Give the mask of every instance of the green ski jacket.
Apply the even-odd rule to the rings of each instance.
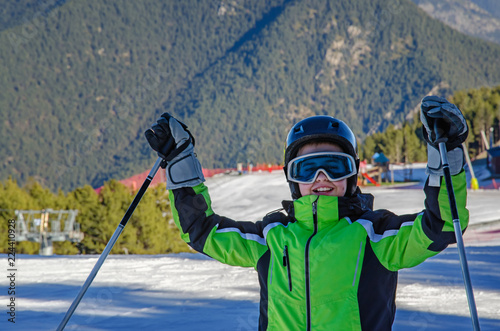
[[[395,299],[398,269],[416,266],[455,242],[452,220],[445,183],[443,179],[440,187],[425,186],[425,208],[421,213],[398,216],[387,210],[372,210],[373,196],[359,193],[353,197],[305,196],[293,201],[283,201],[283,211],[270,213],[258,222],[238,222],[214,213],[206,185],[200,184],[191,188],[182,188],[169,191],[174,220],[181,232],[182,238],[194,249],[226,264],[253,268],[257,270],[261,289],[259,330],[390,330],[395,317]],[[452,177],[462,230],[466,228],[468,221],[468,212],[466,208],[466,186],[465,171]]]

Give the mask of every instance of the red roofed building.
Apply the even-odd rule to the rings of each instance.
[[[130,188],[134,191],[137,191],[142,185],[146,179],[149,174],[150,170],[147,171],[119,181],[121,183]],[[150,186],[154,186],[166,182],[166,175],[164,169],[160,168],[151,182]],[[96,192],[99,193],[103,186],[95,189]]]
[[[142,185],[146,179],[150,171],[151,170],[147,170],[147,171],[119,181],[121,183],[135,191],[137,191]],[[227,168],[207,169],[203,168],[202,170],[205,177],[208,178],[218,174],[227,173],[238,170],[235,168]],[[150,185],[152,187],[156,185],[166,183],[166,178],[165,169],[160,168],[155,176],[152,181]],[[267,171],[282,170],[282,165],[260,164],[256,165],[258,166],[252,167],[253,171]],[[96,192],[99,193],[103,186],[95,189]],[[243,168],[244,171],[247,171],[247,168]]]

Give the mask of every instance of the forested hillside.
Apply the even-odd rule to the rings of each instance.
[[[155,157],[143,137],[143,133],[163,111],[168,111],[182,119],[197,137],[197,153],[204,167],[234,166],[236,162],[280,162],[287,128],[297,119],[314,114],[329,114],[347,121],[361,138],[404,120],[423,96],[430,92],[447,95],[455,90],[500,83],[500,47],[463,35],[428,16],[409,0],[212,1],[59,1],[46,11],[33,1],[23,0],[18,5],[33,4],[26,11],[14,10],[2,0],[12,17],[0,25],[0,95],[0,112],[5,120],[0,123],[1,154],[0,179],[11,177],[23,184],[31,176],[48,188],[68,190],[87,184],[97,187],[109,178],[124,178],[148,168]]]
[[[474,158],[480,153],[484,151],[484,147],[481,136],[481,131],[491,135],[490,128],[493,128],[493,142],[500,140],[500,85],[492,88],[483,87],[479,89],[473,89],[458,91],[449,98],[449,101],[457,105],[463,114],[467,122],[469,129],[469,134],[466,142],[471,159]],[[383,132],[379,132],[369,136],[365,139],[360,149],[360,158],[370,160],[374,153],[379,152],[383,152],[393,163],[406,162],[404,163],[423,162],[427,162],[427,146],[423,139],[422,128],[418,111],[411,120],[407,121],[402,125],[391,125]]]
[[[219,17],[220,3],[216,1],[129,1],[69,1],[46,14],[42,7],[27,6],[26,14],[17,13],[17,25],[10,21],[11,28],[0,33],[0,57],[0,111],[4,119],[0,124],[1,141],[0,155],[4,156],[0,169],[1,178],[13,177],[23,183],[31,176],[48,187],[68,189],[87,184],[99,187],[105,179],[129,176],[149,166],[152,154],[143,148],[145,143],[142,133],[155,119],[154,109],[181,89],[187,87],[191,79],[200,74],[244,36],[274,6],[281,5],[282,1],[247,1],[244,7],[228,7],[225,15]]]
[[[0,8],[0,31],[22,25],[28,25],[33,22],[36,18],[47,18],[52,11],[64,4],[67,0],[19,0],[15,1],[2,1]]]

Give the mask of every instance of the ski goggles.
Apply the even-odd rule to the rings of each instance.
[[[325,174],[329,181],[338,181],[356,174],[357,173],[355,160],[352,156],[344,153],[336,152],[321,152],[317,153],[312,153],[297,157],[290,161],[287,168],[287,179],[293,182],[305,184],[309,184],[314,183],[320,171]]]

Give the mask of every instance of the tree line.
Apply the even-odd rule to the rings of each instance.
[[[66,194],[61,191],[54,193],[32,179],[25,185],[21,187],[15,180],[9,179],[0,184],[0,233],[5,234],[0,237],[0,252],[6,252],[8,247],[7,225],[9,219],[15,219],[14,210],[37,210],[50,209],[59,210],[78,209],[76,220],[84,234],[84,238],[80,243],[62,242],[53,242],[54,254],[100,254],[108,242],[121,220],[133,199],[136,192],[115,180],[108,181],[98,193],[88,185],[74,190]],[[158,185],[148,189],[111,252],[113,254],[160,254],[190,251],[189,247],[180,239],[179,231],[173,222],[168,195],[164,185]],[[16,253],[37,254],[39,250],[40,244],[34,242],[25,241],[16,243]]]
[[[500,85],[492,88],[484,87],[477,89],[471,89],[459,91],[449,97],[449,101],[457,105],[464,115],[466,119],[469,129],[469,135],[466,143],[468,148],[469,156],[473,159],[485,150],[480,131],[484,131],[486,135],[491,134],[490,128],[493,128],[494,141],[499,140],[500,126]],[[360,158],[369,160],[376,153],[382,152],[389,158],[391,162],[398,163],[403,162],[407,163],[420,162],[426,162],[427,158],[426,149],[426,144],[423,139],[421,123],[417,112],[412,121],[405,122],[400,126],[391,125],[383,132],[372,134],[365,139],[360,149]]]

